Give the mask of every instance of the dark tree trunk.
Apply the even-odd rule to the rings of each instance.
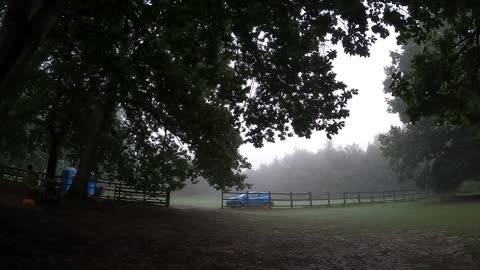
[[[69,193],[77,197],[86,197],[88,188],[88,182],[92,172],[95,166],[96,161],[96,157],[99,140],[99,138],[105,122],[105,106],[97,105],[92,121],[93,124],[88,128],[86,136],[85,144],[80,155],[80,162],[78,171],[72,186]]]
[[[46,188],[45,199],[48,201],[54,201],[59,199],[56,186],[57,182],[55,180],[55,176],[57,165],[58,155],[60,144],[60,139],[58,135],[54,132],[50,132],[49,136],[48,155],[47,167],[46,176],[46,180],[45,184]]]
[[[56,175],[57,164],[59,151],[60,149],[61,139],[59,134],[50,134],[50,142],[48,148],[48,157],[47,166],[46,177],[49,179],[53,179]]]
[[[8,106],[5,101],[7,99],[15,100],[18,96],[15,86],[36,49],[41,41],[51,29],[62,9],[64,0],[9,0],[7,4],[7,9],[0,32],[0,112],[8,111]]]

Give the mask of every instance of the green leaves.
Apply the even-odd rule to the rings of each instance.
[[[46,85],[39,80],[32,83],[36,93],[46,89],[47,95],[40,99],[51,102],[60,87],[69,101],[60,103],[58,108],[44,107],[43,111],[63,112],[65,108],[73,108],[73,129],[65,146],[77,152],[84,146],[83,134],[89,129],[92,107],[104,109],[98,115],[105,115],[105,123],[98,138],[100,145],[99,160],[114,173],[133,183],[159,185],[180,188],[186,180],[198,175],[207,178],[210,184],[218,188],[242,187],[244,178],[242,170],[249,167],[248,161],[238,153],[238,147],[246,141],[260,147],[264,142],[293,136],[310,137],[313,130],[325,130],[328,137],[338,133],[349,113],[346,107],[347,102],[356,92],[337,79],[331,67],[337,52],[323,50],[328,45],[341,43],[347,53],[368,57],[368,47],[375,41],[377,34],[384,37],[388,34],[379,12],[374,12],[361,1],[223,1],[219,0],[199,1],[145,1],[141,0],[122,2],[109,0],[89,1],[67,2],[63,13],[42,48],[43,62],[36,67],[48,83]],[[56,88],[50,88],[54,80],[60,80]],[[371,33],[368,18],[374,22]],[[122,115],[118,120],[113,117],[116,112]],[[150,137],[157,132],[158,137]]]
[[[405,45],[402,53],[392,53],[392,65],[386,68],[387,76],[392,76],[385,81],[385,92],[391,92],[396,97],[389,100],[390,111],[399,114],[402,121],[405,125],[401,127],[392,127],[389,132],[379,137],[384,155],[388,158],[393,169],[406,179],[414,179],[420,187],[434,188],[438,191],[447,191],[454,190],[461,182],[475,178],[480,172],[475,162],[480,154],[480,142],[478,136],[478,125],[469,121],[473,115],[469,112],[474,104],[478,104],[474,96],[467,93],[459,81],[465,72],[452,60],[451,49],[456,41],[451,36],[451,32],[447,31],[441,35],[442,42],[430,45],[420,46],[412,44]]]

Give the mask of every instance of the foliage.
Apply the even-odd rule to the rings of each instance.
[[[390,111],[399,114],[404,126],[400,127],[392,127],[388,133],[379,136],[382,151],[389,159],[391,167],[405,179],[414,179],[419,186],[426,187],[432,187],[439,191],[446,191],[455,189],[461,182],[474,178],[480,173],[475,163],[480,154],[480,142],[477,128],[464,125],[456,126],[440,120],[436,117],[423,117],[414,122],[410,121],[407,103],[397,97],[389,99]],[[417,54],[423,52],[422,47],[410,44],[403,47],[403,53],[392,53],[392,65],[386,68],[387,75],[398,73],[411,73],[410,62]],[[394,87],[388,77],[384,84],[386,93],[394,91],[390,86]],[[415,59],[412,63],[414,66]]]
[[[313,130],[325,130],[328,136],[335,135],[344,124],[343,119],[349,115],[345,104],[356,92],[337,80],[331,64],[337,52],[325,49],[327,45],[341,43],[347,53],[368,56],[368,45],[375,41],[375,32],[384,37],[387,33],[379,20],[379,14],[370,14],[376,23],[369,33],[367,8],[359,2],[340,1],[319,3],[288,1],[197,1],[175,2],[142,0],[123,2],[105,0],[101,1],[66,1],[61,14],[37,54],[43,60],[31,66],[41,73],[39,78],[19,87],[23,93],[28,92],[44,105],[31,114],[42,122],[33,126],[41,135],[41,146],[50,145],[63,138],[62,149],[80,161],[80,172],[85,173],[101,166],[113,174],[133,183],[163,185],[180,188],[187,179],[203,175],[215,188],[242,187],[245,176],[240,172],[250,166],[238,152],[238,147],[247,141],[259,147],[265,142],[296,135],[308,138]],[[68,134],[59,134],[51,131],[69,130]],[[72,123],[71,128],[65,126],[60,123]]]
[[[480,193],[480,181],[476,181],[470,180],[472,181],[468,181],[462,182],[460,186],[458,187],[457,192],[458,192],[462,194],[476,194]]]
[[[474,1],[416,1],[407,3],[405,14],[397,10],[389,14],[385,14],[400,33],[398,40],[404,44],[412,41],[422,45],[422,51],[417,53],[413,59],[409,72],[399,71],[393,74],[392,89],[393,95],[402,99],[406,106],[406,112],[412,120],[417,120],[423,116],[434,116],[454,124],[460,124],[477,125],[479,118],[480,97],[478,91],[480,80],[479,72],[480,66],[480,23],[478,19],[480,14],[480,5]]]
[[[2,50],[2,56],[15,55],[16,67],[2,60],[2,76],[10,73],[0,87],[0,114],[3,144],[23,140],[34,133],[37,148],[48,149],[49,157],[55,160],[60,148],[80,161],[81,179],[86,180],[90,172],[100,165],[137,183],[158,179],[155,185],[170,185],[178,189],[189,178],[202,175],[216,188],[242,186],[245,177],[241,172],[250,166],[237,150],[242,143],[249,142],[260,148],[264,142],[291,136],[310,137],[313,130],[325,130],[328,137],[338,133],[348,115],[345,103],[357,92],[337,80],[331,66],[337,52],[327,48],[332,44],[341,44],[346,52],[354,55],[369,56],[368,47],[379,37],[385,37],[389,34],[385,26],[392,25],[400,33],[399,42],[414,40],[429,46],[415,56],[411,70],[392,72],[392,94],[403,99],[405,112],[414,121],[425,115],[437,115],[452,123],[478,123],[478,70],[479,56],[478,5],[471,1],[406,1],[400,0],[378,1],[245,1],[133,1],[84,1],[42,1],[32,18],[39,19],[32,34],[14,30],[15,20],[19,18],[20,25],[31,25],[35,20],[11,15],[17,11],[24,15],[32,13],[32,2],[10,1],[1,5],[0,45],[10,50]],[[10,87],[32,52],[50,30],[37,53],[39,61],[31,61],[26,83]],[[6,131],[7,122],[27,125]],[[4,33],[10,33],[15,39],[8,40]],[[114,118],[120,111],[122,119]]]

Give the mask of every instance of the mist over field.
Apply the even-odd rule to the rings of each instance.
[[[253,185],[250,190],[257,191],[288,192],[312,192],[312,194],[319,194],[327,192],[337,193],[344,192],[371,192],[416,189],[415,183],[410,180],[402,180],[390,167],[387,160],[382,154],[378,142],[370,144],[365,151],[357,145],[348,145],[344,147],[336,147],[329,141],[322,149],[316,152],[311,152],[307,150],[298,150],[280,159],[276,159],[269,163],[261,165],[258,169],[246,171],[247,178],[246,182]],[[205,180],[201,179],[198,184],[189,184],[181,191],[174,194],[187,196],[192,195],[219,194],[213,188],[209,187]]]

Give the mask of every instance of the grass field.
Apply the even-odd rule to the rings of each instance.
[[[360,226],[374,226],[379,228],[400,229],[410,228],[450,230],[458,232],[463,232],[480,233],[480,201],[449,200],[441,198],[429,199],[411,202],[384,203],[364,204],[353,204],[345,207],[341,206],[317,208],[273,209],[268,210],[248,209],[238,209],[232,210],[251,215],[260,215],[266,217],[278,217],[293,221],[298,220],[323,223],[321,222],[349,224]],[[220,208],[220,196],[208,195],[184,196],[178,196],[172,195],[172,206],[216,209]]]
[[[258,212],[255,214],[269,216],[282,217],[288,220],[302,220],[308,222],[348,224],[354,226],[373,227],[391,230],[416,229],[429,230],[446,230],[454,232],[460,232],[480,234],[480,203],[454,203],[440,202],[436,200],[428,200],[426,201],[391,203],[381,203],[370,205],[355,205],[344,207],[323,208],[285,209],[275,209],[268,212]]]
[[[208,196],[195,196],[188,199],[183,198],[179,201],[188,202],[194,205],[210,206],[218,209],[207,212],[216,213],[210,224],[216,224],[204,234],[216,234],[215,239],[230,239],[226,253],[230,249],[242,252],[260,260],[273,264],[280,269],[451,269],[480,269],[480,200],[472,200],[436,198],[411,202],[381,203],[315,208],[275,209],[228,209],[218,210],[219,198]],[[249,242],[256,243],[252,245],[261,258],[248,251],[252,246]],[[209,243],[217,241],[209,238],[203,238]],[[323,264],[325,268],[319,267]]]
[[[171,205],[174,207],[178,207],[182,208],[187,207],[187,208],[191,207],[198,208],[210,208],[212,209],[221,207],[220,200],[221,194],[215,195],[195,195],[187,196],[179,194],[173,193],[171,195]]]

